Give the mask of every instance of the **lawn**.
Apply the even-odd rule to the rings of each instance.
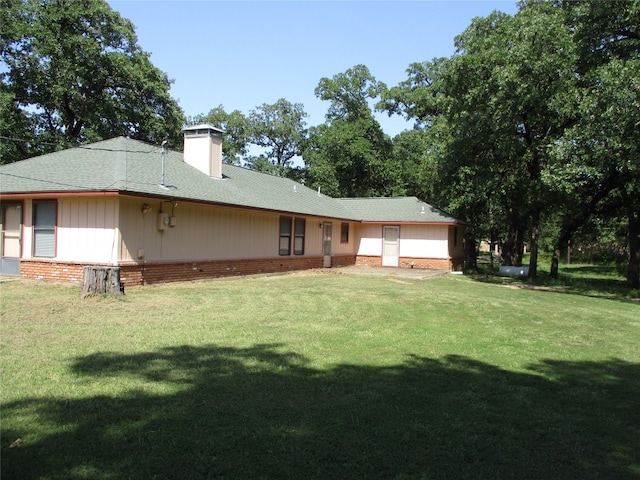
[[[78,287],[22,281],[1,283],[1,473],[3,479],[368,479],[640,479],[640,302],[614,288],[599,294],[587,283],[590,272],[575,270],[579,281],[533,285],[509,280],[448,276],[428,280],[321,272],[132,288],[123,296],[80,299]],[[597,282],[619,282],[599,276]]]

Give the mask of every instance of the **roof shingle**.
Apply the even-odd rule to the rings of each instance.
[[[162,185],[162,153],[160,147],[121,137],[32,158],[0,167],[0,193],[60,193],[108,191],[237,206],[349,220],[434,223],[461,223],[457,219],[413,197],[350,199],[335,199],[319,193],[287,178],[278,177],[226,164],[222,167],[223,179],[214,179],[185,163],[181,152],[167,151],[165,158],[165,186]]]

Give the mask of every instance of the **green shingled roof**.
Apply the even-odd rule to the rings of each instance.
[[[342,205],[361,221],[380,222],[405,222],[428,223],[462,223],[461,221],[450,215],[422,201],[415,197],[394,197],[390,198],[345,198],[335,200]]]
[[[165,183],[162,187],[162,148],[119,136],[113,139],[32,158],[0,167],[0,190],[1,194],[96,192],[108,191],[245,207],[350,220],[425,222],[458,222],[454,218],[412,197],[355,199],[333,199],[289,179],[268,175],[232,165],[223,165],[223,179],[211,178],[184,162],[181,152],[167,151],[165,159]]]

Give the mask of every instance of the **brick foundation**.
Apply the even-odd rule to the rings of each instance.
[[[238,260],[184,262],[120,263],[121,282],[126,286],[197,280],[246,275],[275,273],[304,270],[323,267],[323,257],[291,257]],[[64,262],[43,260],[23,259],[20,263],[20,276],[24,278],[77,283],[82,283],[83,267],[89,265],[114,266],[103,264]],[[404,268],[422,268],[454,270],[462,268],[463,259],[433,259],[401,258],[398,266]],[[332,266],[336,267],[356,265],[377,267],[381,266],[381,257],[367,256],[341,255],[332,257]]]
[[[322,257],[299,257],[297,258],[275,258],[221,261],[206,261],[121,264],[121,280],[125,286],[198,280],[246,275],[284,272],[322,267]]]
[[[351,266],[356,265],[356,255],[342,255],[340,256],[332,256],[332,267],[340,267]]]
[[[445,270],[451,270],[451,260],[447,258],[446,259],[432,258],[402,258],[402,256],[399,260],[399,267],[404,268],[436,269]]]
[[[20,277],[23,278],[50,281],[55,281],[77,283],[82,282],[84,264],[69,262],[48,261],[40,259],[36,260],[26,259],[20,259]]]
[[[357,256],[356,259],[356,264],[357,266],[361,266],[380,267],[381,265],[381,257],[377,256]]]
[[[187,281],[245,275],[274,273],[303,270],[323,267],[323,256],[317,257],[283,257],[259,259],[219,261],[173,262],[136,263],[132,262],[120,264],[121,281],[124,286],[129,286],[180,281]],[[64,262],[56,261],[24,259],[20,261],[20,274],[21,278],[78,283],[82,283],[83,269],[87,265],[114,266],[105,264]],[[332,267],[355,265],[355,255],[332,256]]]
[[[323,267],[323,257],[284,257],[257,259],[216,261],[178,262],[121,264],[121,281],[126,286],[198,280],[258,274],[264,274],[297,271]],[[334,256],[331,263],[333,267],[355,265],[355,256]]]
[[[399,262],[399,268],[406,268],[438,269],[455,271],[456,270],[462,270],[463,259],[453,258],[418,258],[400,257]],[[382,258],[377,256],[357,256],[355,264],[360,266],[381,267],[382,265]]]

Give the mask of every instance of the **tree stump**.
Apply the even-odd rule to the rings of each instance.
[[[86,266],[83,269],[82,294],[82,298],[86,298],[98,294],[120,295],[124,293],[123,287],[120,281],[120,267]]]

